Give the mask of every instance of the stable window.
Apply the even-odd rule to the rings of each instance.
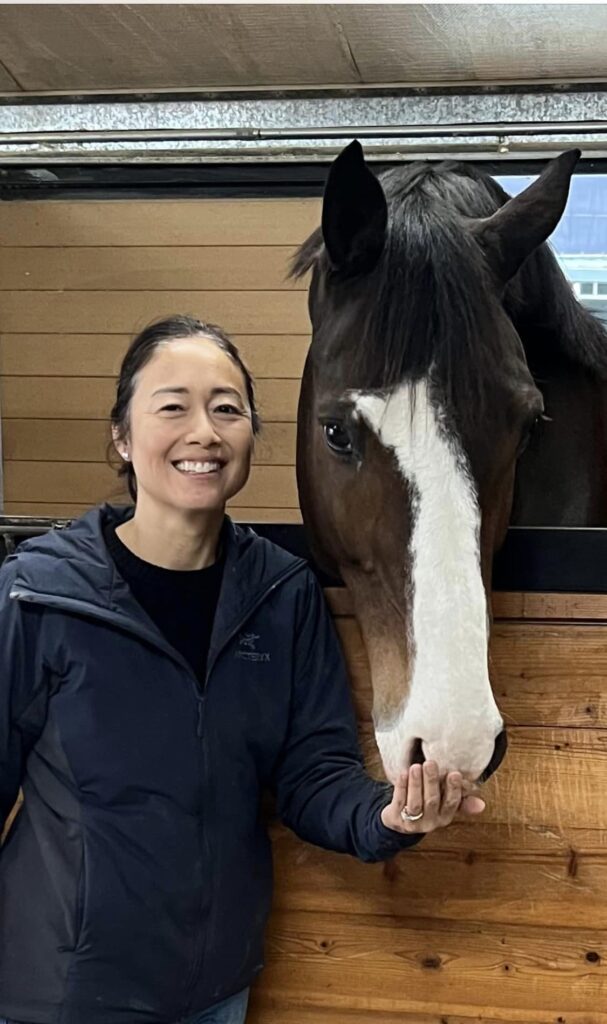
[[[573,176],[567,207],[559,225],[549,241],[561,267],[571,282],[576,295],[587,308],[607,319],[607,174],[578,174]],[[534,180],[533,176],[500,176],[495,178],[509,194],[517,194]]]

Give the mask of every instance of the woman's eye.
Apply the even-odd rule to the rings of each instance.
[[[325,438],[327,445],[331,450],[340,455],[351,455],[353,452],[353,445],[350,437],[343,425],[336,421],[331,421],[324,424],[323,428]]]
[[[240,409],[232,405],[228,404],[223,404],[217,407],[216,407],[214,411],[224,414],[233,415],[240,415],[242,414]]]
[[[171,403],[161,407],[160,411],[164,411],[173,412],[183,411],[183,406],[179,404],[175,403]]]

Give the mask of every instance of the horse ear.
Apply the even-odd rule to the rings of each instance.
[[[381,184],[366,164],[360,143],[355,140],[344,149],[331,165],[325,189],[322,216],[322,232],[325,245],[333,269],[348,273],[356,273],[371,269],[378,259],[384,245],[387,221],[387,203]]]
[[[476,221],[473,226],[473,233],[486,254],[487,259],[499,282],[505,285],[516,273],[526,258],[553,232],[561,218],[567,201],[572,174],[581,154],[580,149],[573,149],[563,153],[549,162],[537,179],[520,194],[506,202],[497,212],[487,219]]]

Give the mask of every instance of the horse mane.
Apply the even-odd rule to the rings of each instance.
[[[501,338],[488,328],[497,304],[481,250],[461,224],[464,217],[469,217],[470,196],[463,202],[464,194],[473,190],[473,186],[443,172],[442,166],[415,164],[387,171],[381,178],[389,209],[388,231],[383,253],[375,269],[364,277],[336,282],[336,287],[350,288],[355,302],[366,292],[372,300],[356,306],[361,314],[356,324],[358,344],[347,352],[351,373],[361,387],[379,388],[428,375],[443,388],[448,404],[473,418],[487,390],[484,384],[499,363]],[[331,271],[319,228],[302,245],[294,258],[291,274],[298,277],[313,268],[330,276]]]
[[[292,258],[288,275],[289,278],[299,279],[314,267],[321,252],[323,247],[323,237],[320,225],[310,235],[298,248]]]
[[[445,162],[437,165],[417,163],[392,169],[379,175],[390,207],[390,230],[383,262],[381,303],[386,303],[384,334],[388,349],[383,371],[388,373],[386,383],[394,381],[406,365],[408,372],[421,373],[428,369],[428,356],[439,343],[447,381],[456,370],[454,363],[469,351],[476,330],[473,318],[487,316],[486,273],[479,251],[462,228],[462,218],[490,216],[511,197],[488,173],[467,163]],[[521,338],[530,364],[539,361],[546,365],[562,357],[607,380],[607,331],[603,323],[579,302],[548,244],[543,244],[525,262],[504,293],[504,307]],[[299,277],[320,264],[323,251],[322,231],[318,227],[300,247],[292,263],[291,276]],[[427,310],[423,294],[430,286],[436,299],[433,310]],[[406,296],[406,324],[398,316],[405,311],[398,295]],[[394,349],[400,347],[400,360]]]
[[[600,378],[607,378],[607,329],[601,320],[579,302],[559,264],[549,243],[544,243],[528,258],[505,292],[504,305],[522,340],[528,357],[540,356],[548,362],[557,353],[584,367]],[[468,164],[453,163],[441,165],[463,178],[470,178],[479,188],[479,199],[482,189],[490,205],[475,216],[489,216],[511,197],[488,173]]]

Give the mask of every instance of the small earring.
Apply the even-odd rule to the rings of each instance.
[[[126,452],[121,452],[121,455],[124,460],[128,461],[129,459],[129,453],[125,451]]]

